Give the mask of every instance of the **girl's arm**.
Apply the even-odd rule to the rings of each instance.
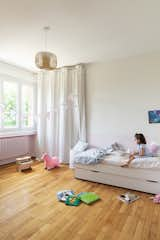
[[[144,156],[145,155],[145,151],[144,148],[141,148],[140,153],[139,151],[139,156]]]

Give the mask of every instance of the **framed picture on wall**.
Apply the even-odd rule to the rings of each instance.
[[[149,124],[150,123],[160,123],[160,110],[150,110],[152,111],[148,111]]]

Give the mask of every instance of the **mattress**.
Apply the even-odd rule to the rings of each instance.
[[[155,169],[159,168],[160,170],[160,157],[139,157],[141,158],[136,158],[130,163],[130,167],[133,168],[151,169]],[[122,165],[126,162],[128,161],[128,156],[121,156],[114,154],[116,155],[112,155],[106,156],[102,163],[105,164],[117,166],[121,166]]]

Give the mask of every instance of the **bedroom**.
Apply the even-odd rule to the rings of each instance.
[[[68,168],[72,158],[71,150],[79,140],[88,142],[90,148],[96,147],[105,149],[115,142],[122,144],[128,153],[135,149],[134,134],[141,131],[145,136],[149,145],[160,145],[159,123],[149,123],[148,111],[159,110],[160,68],[160,35],[158,24],[160,19],[159,12],[160,5],[159,1],[147,1],[141,0],[132,2],[123,0],[117,1],[66,1],[62,0],[56,1],[22,1],[14,0],[1,2],[0,70],[0,207],[0,239],[64,239],[68,237],[72,239],[144,239],[151,240],[160,239],[159,223],[160,223],[159,205],[149,198],[160,192],[159,183],[159,169],[145,169],[123,168],[115,166],[108,167],[105,176],[101,179],[95,176],[99,169],[91,169],[93,174],[83,169],[94,165],[84,165],[80,176],[76,176],[75,169]],[[74,190],[76,194],[82,192],[95,192],[101,199],[92,205],[81,204],[77,207],[67,206],[57,200],[57,192],[66,189]],[[35,64],[35,57],[37,53],[46,50],[56,55],[57,59],[56,69],[50,71],[37,68]],[[51,156],[56,156],[60,162],[60,167],[48,171],[44,169],[44,162],[40,159],[45,152]],[[17,171],[16,159],[28,155],[33,157],[32,162],[32,170]],[[141,198],[128,206],[116,198],[128,191],[136,194]],[[89,182],[74,177],[84,178],[89,177]],[[14,106],[8,107],[11,98]],[[49,31],[42,28],[47,26],[51,27]],[[119,174],[114,170],[118,169]]]

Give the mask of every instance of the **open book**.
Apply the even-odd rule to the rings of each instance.
[[[123,194],[122,193],[119,197],[118,195],[118,199],[128,204],[133,202],[140,198],[138,195],[128,192],[127,192]]]

